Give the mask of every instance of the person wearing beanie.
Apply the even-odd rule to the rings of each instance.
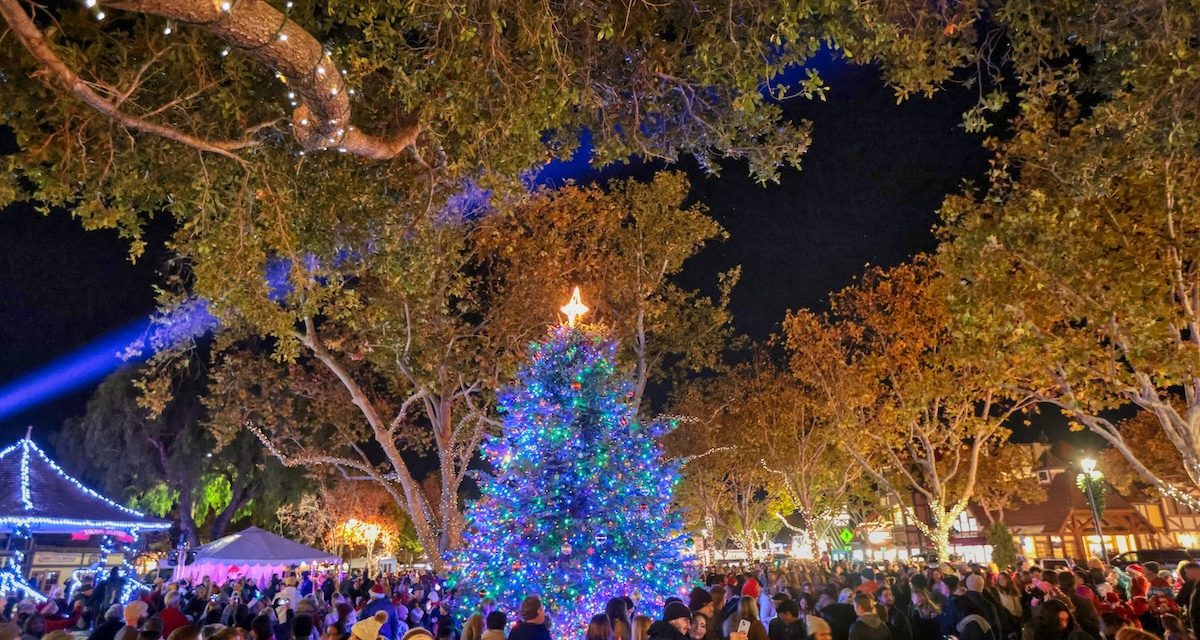
[[[713,616],[714,604],[712,596],[708,591],[700,587],[694,587],[689,595],[688,608],[694,613],[698,612],[703,614],[710,619]]]
[[[520,620],[513,627],[509,635],[509,640],[550,640],[550,634],[547,625],[546,613],[541,599],[534,594],[525,598],[522,602],[519,609]]]
[[[829,624],[822,618],[818,616],[808,615],[805,620],[806,626],[808,633],[807,640],[833,640],[832,630]]]
[[[664,608],[662,618],[651,625],[648,631],[648,636],[653,640],[687,640],[692,620],[692,611],[680,601],[670,601]]]
[[[370,600],[359,614],[360,624],[378,613],[382,613],[386,616],[378,634],[385,640],[398,640],[397,613],[394,606],[387,597],[387,591],[382,584],[376,583],[371,587],[369,592]],[[364,638],[363,640],[374,640]]]
[[[761,589],[758,581],[754,578],[748,578],[743,586],[741,590],[741,596],[757,599],[761,593]]]
[[[382,637],[383,627],[388,620],[388,614],[384,611],[377,611],[372,615],[361,620],[351,627],[351,638],[354,640],[378,640]]]

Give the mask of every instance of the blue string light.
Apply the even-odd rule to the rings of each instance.
[[[632,404],[633,384],[616,366],[616,345],[596,326],[562,326],[552,329],[547,341],[531,345],[528,364],[519,372],[517,384],[501,392],[498,407],[503,418],[502,433],[488,439],[483,451],[497,474],[482,481],[481,498],[469,511],[465,550],[452,559],[453,583],[474,597],[492,596],[504,610],[516,611],[525,595],[540,594],[560,638],[581,634],[592,614],[601,612],[609,598],[637,594],[652,608],[688,584],[688,559],[680,515],[671,509],[672,494],[679,477],[678,465],[664,459],[656,439],[675,425],[666,421],[640,425]]]
[[[121,512],[140,519],[146,518],[145,514],[110,500],[89,488],[67,473],[29,438],[27,437],[0,452],[0,461],[14,453],[19,447],[21,452],[19,485],[19,492],[21,503],[26,511],[32,511],[36,509],[33,496],[30,461],[31,454],[35,454],[60,478],[68,482],[85,495],[97,500]],[[171,522],[135,522],[106,519],[99,520],[82,518],[7,515],[0,517],[0,525],[32,527],[39,525],[81,528],[95,528],[128,530],[136,536],[137,530],[165,530],[170,528]]]

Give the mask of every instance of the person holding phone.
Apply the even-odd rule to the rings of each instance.
[[[744,634],[745,640],[768,640],[768,632],[759,617],[756,597],[745,595],[737,600],[736,611],[726,619],[725,626],[732,640],[734,633]]]

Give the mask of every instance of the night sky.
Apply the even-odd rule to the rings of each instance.
[[[981,178],[987,162],[979,140],[959,127],[961,114],[974,100],[973,92],[951,87],[931,100],[918,98],[896,106],[894,94],[882,84],[876,69],[834,64],[822,70],[831,89],[826,103],[797,100],[788,105],[790,116],[814,121],[813,142],[800,171],[784,171],[780,183],[761,187],[748,177],[745,164],[727,163],[721,178],[705,178],[686,162],[681,166],[693,176],[694,194],[731,233],[728,242],[708,248],[689,265],[681,280],[694,287],[713,282],[716,273],[741,263],[744,273],[732,299],[738,329],[758,339],[774,331],[788,309],[825,306],[829,293],[852,283],[866,264],[892,266],[935,246],[932,230],[941,198],[968,180]],[[116,330],[144,319],[152,309],[155,273],[164,258],[165,222],[154,225],[150,251],[136,264],[129,263],[126,244],[113,231],[85,231],[63,211],[43,216],[26,207],[13,207],[0,214],[0,395],[13,381]],[[30,423],[40,435],[56,430],[66,417],[80,414],[95,383],[41,405],[0,420],[0,442],[18,436]],[[649,167],[634,167],[604,174],[647,174]]]

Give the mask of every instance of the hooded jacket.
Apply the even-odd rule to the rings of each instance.
[[[856,621],[850,626],[849,640],[892,640],[892,636],[890,631],[885,622],[876,614],[870,613],[871,614],[860,615]]]

